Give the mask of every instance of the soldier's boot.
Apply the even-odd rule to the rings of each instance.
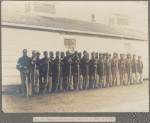
[[[60,83],[60,87],[59,85],[60,89],[60,91],[62,91],[63,85],[63,83]]]

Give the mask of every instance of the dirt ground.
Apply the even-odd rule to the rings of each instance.
[[[149,112],[149,81],[147,80],[142,84],[138,84],[126,86],[118,86],[107,88],[103,88],[84,90],[75,91],[63,92],[52,93],[40,94],[33,95],[33,97],[31,98],[22,98],[22,94],[21,93],[17,93],[16,90],[11,90],[7,91],[3,89],[2,100],[2,106],[4,113],[37,113],[52,112],[50,113],[57,112],[109,112]]]

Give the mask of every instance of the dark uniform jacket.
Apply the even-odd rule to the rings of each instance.
[[[105,75],[109,73],[111,70],[111,60],[109,59],[105,59]]]
[[[88,68],[88,76],[89,74],[89,59],[87,57],[83,56],[82,60],[81,58],[81,63],[82,75],[85,76],[87,75],[87,66]]]
[[[103,76],[104,74],[104,66],[105,68],[104,60],[101,58],[100,57],[97,64],[97,68],[99,76]]]
[[[126,60],[124,59],[120,59],[118,63],[118,66],[119,70],[123,70],[124,72],[125,68],[125,64]]]
[[[19,59],[16,67],[22,74],[24,69],[28,69],[30,73],[31,61],[30,57],[26,56],[24,56],[20,58]]]
[[[132,59],[132,72],[135,73],[136,73],[137,69],[137,61],[134,59]]]
[[[125,70],[127,73],[128,74],[133,71],[131,70],[132,64],[130,59],[126,59],[125,66]]]
[[[118,68],[118,58],[112,58],[111,61],[111,67],[112,73],[116,72],[116,71]]]
[[[48,66],[49,58],[47,57],[45,57],[41,59],[40,62],[41,68],[43,73],[44,71],[44,73],[47,72],[48,68]]]
[[[31,65],[30,70],[33,71],[34,71],[36,62],[37,60],[36,61],[36,56],[32,56],[31,59]]]
[[[96,58],[92,58],[89,62],[89,65],[90,75],[95,75],[95,73],[97,69],[97,59]]]
[[[59,73],[61,78],[62,76],[63,78],[63,68],[62,70],[63,61],[59,58],[55,58],[53,62],[54,64],[53,69],[54,67],[53,72],[54,70],[54,76],[58,76]]]
[[[49,77],[52,77],[55,67],[54,66],[54,60],[52,58],[48,58],[50,59],[49,66]]]
[[[64,76],[69,76],[70,73],[72,76],[73,70],[72,58],[70,56],[66,56],[63,60],[64,66],[63,64],[63,68]],[[71,66],[71,70],[70,72],[70,68]]]
[[[142,61],[138,61],[137,64],[137,69],[139,73],[142,73],[143,71],[143,65]]]
[[[79,66],[79,75],[81,75],[80,65],[81,67],[80,58],[75,56],[74,56],[72,60],[73,62],[73,75],[78,75],[78,64]]]

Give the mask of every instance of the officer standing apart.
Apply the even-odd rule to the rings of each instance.
[[[140,80],[138,80],[138,84],[139,82],[142,83],[143,83],[143,74],[142,76],[143,72],[143,62],[140,60],[141,56],[138,56],[137,69],[137,70],[140,75]]]
[[[124,54],[120,54],[120,58],[121,57],[118,64],[120,77],[120,85],[126,84],[124,83],[125,73],[125,63]]]
[[[27,55],[27,51],[25,48],[23,51],[23,56],[20,58],[19,59],[17,63],[16,68],[20,71],[21,77],[22,92],[24,97],[26,92],[27,94],[27,98],[28,96],[29,88],[28,90],[29,86],[28,86],[30,82],[30,70],[31,60]]]

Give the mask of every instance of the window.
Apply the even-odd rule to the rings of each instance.
[[[76,46],[76,40],[74,39],[64,39],[64,48],[65,46],[66,50],[69,50],[71,52],[75,52]]]
[[[34,3],[34,11],[46,13],[53,14],[57,13],[55,11],[55,6],[53,5],[43,3],[35,2]]]
[[[114,23],[114,18],[109,18],[109,25],[113,25]]]
[[[30,12],[30,2],[29,2],[25,4],[25,12]]]
[[[117,20],[117,24],[120,25],[128,25],[128,19],[126,19],[118,17]]]
[[[92,17],[92,21],[95,21],[95,14],[91,14]]]

